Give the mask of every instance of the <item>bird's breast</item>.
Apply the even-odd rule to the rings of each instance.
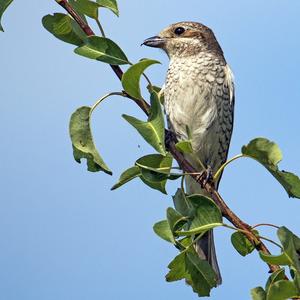
[[[213,125],[217,117],[218,111],[217,103],[214,94],[215,85],[218,85],[217,79],[221,84],[221,78],[223,84],[224,78],[223,64],[219,61],[215,61],[213,57],[207,56],[205,57],[192,57],[175,59],[171,60],[167,76],[164,94],[165,94],[165,108],[169,121],[171,127],[176,133],[180,139],[188,139],[188,133],[195,137],[202,137],[207,134],[209,134],[209,130]]]

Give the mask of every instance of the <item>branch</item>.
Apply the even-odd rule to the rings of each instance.
[[[200,176],[195,174],[190,176],[197,182],[210,194],[212,198],[219,207],[224,217],[236,227],[242,230],[249,241],[254,245],[257,250],[269,255],[271,253],[260,238],[255,235],[252,231],[252,227],[240,219],[227,205],[219,193],[215,189],[213,185],[207,182],[204,182],[204,179]],[[78,24],[85,33],[89,36],[96,35],[93,31],[89,26],[72,7],[67,0],[56,0],[56,2],[64,8],[73,18]],[[170,151],[173,156],[177,161],[182,170],[187,173],[198,173],[198,171],[187,161],[182,153],[177,150],[173,141],[168,141],[166,146]],[[128,98],[132,99],[145,113],[147,115],[149,115],[149,109],[150,107],[148,103],[142,99],[136,99],[130,96],[124,92],[124,95]],[[123,72],[119,66],[114,65],[110,65],[110,66],[120,81],[122,78]],[[275,272],[280,268],[278,265],[269,265],[270,272]]]
[[[218,206],[221,210],[223,216],[235,226],[239,229],[243,230],[243,232],[247,238],[255,247],[257,251],[261,251],[265,254],[270,254],[270,252],[263,242],[252,232],[252,227],[240,219],[227,205],[221,196],[210,183],[207,182],[205,183],[201,176],[195,174],[198,171],[184,158],[183,154],[176,149],[174,142],[170,142],[168,146],[172,154],[177,161],[180,166],[185,172],[189,173],[193,173],[195,175],[190,175],[196,181],[209,193],[214,201]],[[275,265],[269,265],[270,271],[274,272],[280,268],[279,266]]]
[[[61,6],[62,6],[77,23],[87,36],[94,36],[95,34],[93,30],[91,28],[81,17],[73,8],[68,2],[67,0],[54,0]],[[125,97],[126,97],[132,100],[148,115],[149,115],[149,113],[150,107],[148,103],[141,99],[137,99],[132,97],[125,92],[124,93]],[[115,73],[119,80],[122,80],[123,72],[121,69],[118,65],[110,65],[114,73]]]

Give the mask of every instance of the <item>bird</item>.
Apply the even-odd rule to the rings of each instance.
[[[178,141],[190,141],[193,149],[193,154],[184,154],[186,159],[200,172],[206,172],[210,170],[213,175],[226,162],[233,129],[235,93],[234,78],[232,71],[225,59],[223,51],[212,30],[208,27],[200,23],[187,21],[173,24],[164,29],[157,35],[146,39],[143,44],[147,46],[162,49],[169,56],[169,66],[162,90],[164,97],[164,106],[169,130],[174,134]],[[217,260],[212,229],[196,242],[195,249],[200,258],[208,261],[216,274],[216,280],[218,285],[223,282]],[[186,194],[198,194],[209,196],[205,190],[191,177],[186,176]],[[214,183],[216,189],[218,188],[220,176]]]

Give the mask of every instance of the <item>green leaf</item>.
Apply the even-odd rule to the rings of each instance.
[[[294,174],[290,172],[275,170],[277,171],[269,170],[272,174],[280,183],[285,189],[289,196],[290,197],[300,198],[300,181],[299,177]]]
[[[189,225],[189,229],[186,231],[177,231],[176,234],[181,235],[192,235],[197,234],[208,231],[208,230],[218,226],[222,226],[222,215],[220,210],[216,204],[210,199],[204,196],[200,195],[192,195],[187,197],[188,201],[190,202],[194,209],[193,208],[192,220]]]
[[[217,285],[216,275],[212,268],[206,260],[201,260],[193,248],[192,246],[175,257],[175,259],[167,266],[170,270],[166,277],[166,281],[170,282],[177,281],[182,279],[186,279],[186,281],[200,297],[209,296],[211,289]]]
[[[73,51],[77,54],[91,59],[95,59],[109,64],[116,65],[129,64],[127,57],[119,46],[111,40],[103,37],[93,36],[89,36],[86,40],[84,45],[78,47]]]
[[[295,285],[294,282],[286,280],[279,280],[270,286],[269,292],[267,296],[266,300],[285,300],[290,298],[299,296],[299,294]]]
[[[138,63],[133,65],[123,74],[122,79],[122,84],[124,89],[126,93],[133,97],[137,99],[141,99],[142,97],[140,87],[140,79],[143,73],[147,67],[154,64],[158,64],[159,62],[155,60],[143,59],[145,60],[142,60]]]
[[[184,193],[182,189],[177,189],[176,193],[173,197],[173,202],[176,210],[180,213],[185,216],[187,216],[190,214],[191,208],[191,207],[186,197],[187,197]]]
[[[154,91],[158,94],[160,93],[161,89],[162,88],[154,85],[152,85],[148,84],[147,87],[148,92],[151,94],[153,90]]]
[[[262,287],[259,287],[251,290],[252,299],[255,300],[285,300],[293,297],[297,297],[299,296],[299,292],[298,292],[294,282],[286,280],[285,279],[284,269],[280,269],[272,274],[269,278],[267,282],[265,292]]]
[[[279,255],[267,255],[261,252],[259,252],[259,254],[262,260],[267,263],[275,265],[290,265],[290,263],[289,259],[285,253],[283,253]]]
[[[170,174],[168,177],[169,180],[176,180],[183,176],[184,175],[178,174]]]
[[[140,170],[141,172],[142,177],[146,180],[150,182],[157,183],[164,181],[165,183],[167,180],[168,176],[164,174],[149,170],[141,168]]]
[[[173,157],[169,154],[165,156],[158,154],[153,154],[151,155],[147,155],[142,157],[136,161],[136,166],[140,167],[142,176],[148,181],[153,182],[158,182],[166,180],[168,177],[171,169]]]
[[[172,155],[163,156],[159,154],[153,154],[142,157],[138,159],[135,166],[125,171],[121,176],[117,184],[112,187],[112,191],[113,190],[121,186],[134,178],[139,177],[143,180],[144,183],[151,187],[164,193],[166,193],[165,186],[167,181],[168,175],[167,175],[172,165]]]
[[[276,282],[280,280],[286,279],[285,278],[285,272],[283,268],[282,268],[272,273],[272,274],[268,279],[265,288],[266,294],[268,294],[271,286]]]
[[[96,20],[97,18],[98,20],[98,8],[101,6],[97,3],[89,0],[74,0],[72,6],[74,7],[76,11],[80,13]]]
[[[169,175],[172,166],[172,162],[173,158],[169,153],[165,156],[164,156],[160,154],[150,154],[152,155],[147,155],[140,158],[136,161],[136,165],[140,167],[141,168],[158,173]]]
[[[201,297],[206,296],[210,296],[210,289],[217,286],[217,280],[216,275],[209,263],[205,260],[200,259],[198,255],[192,247],[187,252],[186,260],[186,264],[187,272],[190,276],[190,282],[188,279],[188,283],[192,284],[193,291],[197,293]]]
[[[299,238],[296,236],[289,230],[285,227],[280,227],[277,232],[278,237],[283,247],[284,251],[284,253],[289,261],[289,265],[293,266],[297,271],[298,272],[300,272],[300,267],[299,254],[300,250],[299,246]]]
[[[114,190],[118,188],[135,178],[140,176],[141,174],[140,168],[136,166],[134,166],[124,171],[121,175],[118,181],[111,189],[112,190]]]
[[[261,287],[257,287],[251,290],[251,292],[252,300],[266,300],[266,294],[263,288]]]
[[[168,266],[168,267],[170,270],[166,276],[166,281],[168,282],[172,282],[184,279],[187,276],[186,271],[186,263],[185,265],[186,259],[186,252],[184,251],[175,257],[174,260],[172,260]]]
[[[179,244],[183,247],[181,247],[181,251],[186,249],[187,248],[191,247],[191,246],[193,243],[193,238],[191,237],[185,237],[181,239],[179,239],[176,241],[178,246]]]
[[[185,223],[187,222],[187,218],[186,217],[182,215],[174,209],[170,207],[167,210],[167,220],[172,231],[173,232],[177,231],[175,230],[180,230]]]
[[[278,170],[278,164],[282,158],[282,154],[280,149],[275,143],[268,140],[264,138],[256,138],[247,145],[242,147],[242,152],[243,154],[256,160],[262,164],[279,182],[284,188],[290,197],[300,198],[300,178],[294,174],[289,172]]]
[[[140,176],[140,178],[145,184],[151,188],[159,191],[164,194],[167,194],[166,189],[166,184],[167,180],[165,180],[157,182],[149,181],[142,176]]]
[[[176,144],[176,146],[177,150],[178,150],[183,153],[193,153],[193,150],[192,145],[190,140],[185,140],[187,141],[181,141]]]
[[[104,7],[110,9],[115,15],[119,16],[119,12],[117,2],[116,0],[97,0],[97,3],[102,7]]]
[[[175,244],[175,240],[173,236],[173,234],[170,228],[169,224],[167,220],[163,220],[161,221],[156,223],[153,227],[154,232],[161,238],[173,244]]]
[[[277,145],[273,142],[269,141],[268,139],[262,138],[257,138],[253,140],[247,145],[242,147],[242,152],[243,154],[251,157],[257,160],[264,165],[271,166],[269,165],[276,166],[282,159],[282,155],[281,151]]]
[[[42,21],[43,27],[57,38],[65,42],[79,46],[83,44],[86,37],[84,33],[75,21],[68,15],[60,13],[56,13],[53,15],[47,15],[43,17]]]
[[[231,235],[231,242],[234,247],[239,254],[243,256],[247,256],[246,255],[251,253],[255,248],[252,244],[245,236],[243,233],[237,231]]]
[[[164,104],[164,94],[165,93],[161,92],[162,88],[157,86],[148,84],[147,87],[148,92],[151,93],[153,92],[151,91],[154,91],[158,94],[159,100],[162,105]]]
[[[298,272],[296,271],[298,270],[293,270],[293,274],[292,276],[294,280],[295,285],[298,291],[300,291],[300,273]],[[292,271],[292,268],[289,270]]]
[[[84,106],[76,110],[71,116],[69,129],[73,147],[73,152],[74,158],[79,164],[82,158],[86,158],[87,162],[88,170],[92,172],[103,171],[108,174],[112,174],[111,170],[109,169],[100,156],[94,144],[90,126],[90,118],[91,108]]]
[[[141,175],[140,177],[143,182],[147,185],[152,188],[160,191],[165,194],[166,194],[165,188],[168,176],[172,163],[172,155],[163,156],[159,154],[153,154],[151,155],[147,155],[141,158],[136,161],[136,165],[140,168]]]
[[[12,2],[14,0],[0,0],[0,31],[4,32],[4,30],[1,24],[1,20],[4,12]]]
[[[123,118],[133,126],[151,146],[161,154],[166,156],[165,142],[164,119],[160,103],[158,99],[157,95],[154,91],[151,95],[151,112],[147,122],[142,121],[135,118],[127,115],[123,115]]]

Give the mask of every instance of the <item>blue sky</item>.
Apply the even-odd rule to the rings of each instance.
[[[93,121],[94,137],[103,157],[114,172],[113,178],[101,173],[88,173],[84,164],[74,163],[68,133],[68,123],[71,113],[79,106],[92,104],[105,93],[120,90],[120,84],[107,65],[72,54],[72,46],[59,42],[42,28],[41,19],[46,14],[62,11],[55,1],[15,1],[3,18],[5,33],[0,33],[1,45],[0,49],[1,149],[0,174],[1,178],[0,203],[0,291],[2,300],[129,299],[197,299],[190,289],[182,282],[170,284],[164,281],[167,265],[177,251],[158,238],[152,231],[152,224],[164,217],[166,208],[171,205],[171,196],[177,184],[168,185],[169,197],[150,190],[137,180],[114,192],[109,189],[117,180],[121,171],[133,164],[137,157],[153,152],[119,115],[125,113],[143,118],[142,113],[131,102],[115,97],[105,103],[95,112]],[[139,46],[144,39],[155,34],[171,23],[186,20],[202,22],[213,29],[235,74],[236,92],[235,127],[230,152],[231,156],[239,153],[242,145],[258,135],[277,141],[285,156],[280,168],[300,174],[299,153],[299,109],[300,23],[299,14],[300,4],[299,0],[251,1],[192,0],[188,1],[131,0],[119,2],[121,14],[119,19],[106,10],[100,14],[106,33],[124,49],[133,62],[145,57],[161,60],[162,65],[154,65],[148,73],[154,83],[159,85],[163,84],[168,63],[166,55],[158,50]],[[251,224],[268,222],[286,226],[299,234],[299,199],[289,199],[281,187],[261,166],[250,160],[244,160],[231,165],[224,174],[220,189],[229,206],[243,219]],[[249,289],[264,284],[268,276],[266,267],[255,252],[244,259],[234,251],[230,243],[230,231],[221,228],[215,230],[217,250],[224,284],[212,292],[212,299],[250,299]],[[261,230],[264,235],[275,237],[274,230]]]

